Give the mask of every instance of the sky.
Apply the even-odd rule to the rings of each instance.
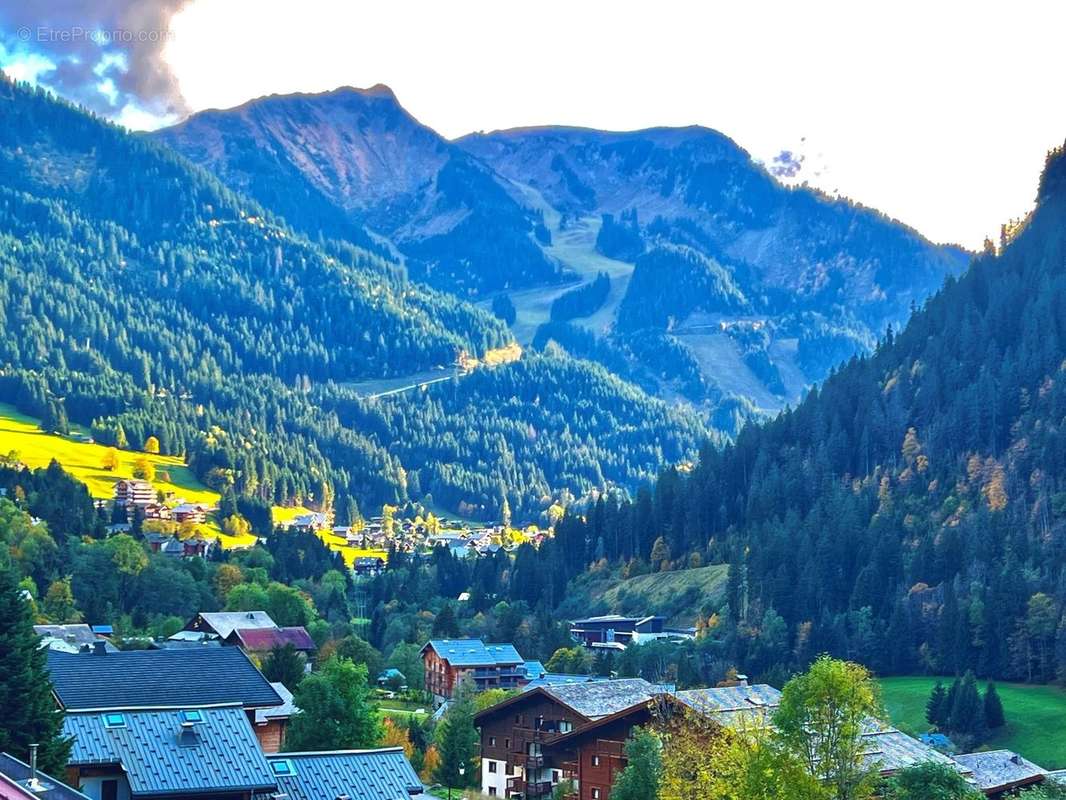
[[[882,210],[937,241],[979,248],[985,236],[997,237],[1000,223],[1029,212],[1047,150],[1066,141],[1066,104],[1061,101],[1062,31],[1066,29],[1066,3],[938,0],[878,2],[696,2],[692,0],[539,0],[535,4],[498,0],[40,0],[0,0],[0,64],[10,75],[40,83],[134,129],[158,127],[205,108],[227,108],[262,95],[388,84],[410,113],[445,136],[526,125],[563,124],[619,130],[698,124],[722,131],[788,182],[804,182]]]

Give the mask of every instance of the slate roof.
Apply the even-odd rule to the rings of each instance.
[[[533,679],[522,688],[526,691],[545,686],[556,684],[565,684],[586,683],[596,681],[604,681],[609,679],[605,677],[584,675],[577,675],[558,673],[544,673],[541,677]]]
[[[68,713],[64,719],[63,732],[74,739],[70,762],[71,766],[120,765],[135,797],[176,794],[215,793],[249,791],[273,791],[276,783],[243,708],[236,705],[198,708],[204,722],[191,726],[192,735],[182,734],[181,711],[176,709],[142,709],[122,711],[124,727],[104,727],[105,713],[100,711]]]
[[[422,796],[423,785],[404,755],[401,747],[373,750],[323,752],[319,753],[281,753],[268,755],[267,760],[272,764],[288,761],[292,766],[294,775],[276,775],[279,792],[287,795],[288,800],[329,800],[343,796],[356,800],[408,800],[412,797]]]
[[[76,646],[85,644],[92,645],[99,640],[88,624],[66,624],[64,625],[33,625],[34,630],[40,637],[49,637],[68,642]]]
[[[249,611],[247,612],[201,612],[186,628],[194,628],[202,630],[203,626],[197,624],[201,621],[212,629],[221,638],[226,640],[235,629],[270,628],[279,627],[265,611]]]
[[[299,651],[314,651],[316,647],[314,642],[304,627],[236,629],[232,635],[244,649],[253,652],[268,652],[276,646],[282,647],[289,644]]]
[[[432,647],[440,657],[447,660],[452,666],[461,667],[515,665],[525,663],[512,644],[485,643],[478,639],[440,639],[430,641],[423,649],[423,653],[427,647]]]
[[[890,727],[884,726],[873,720],[868,720],[868,726],[871,730],[863,734],[863,758],[865,763],[875,765],[883,775],[892,774],[909,767],[931,762],[948,766],[963,774],[967,774],[970,770],[966,765],[956,761],[931,747],[910,736]]]
[[[661,688],[639,678],[543,685],[540,690],[589,719],[594,719],[612,714],[638,704],[647,702],[661,692]]]
[[[282,700],[282,704],[272,707],[255,709],[255,723],[264,724],[273,719],[287,719],[299,712],[293,701],[293,695],[282,682],[272,682],[271,685]]]
[[[44,792],[30,792],[22,783],[30,777],[31,772],[29,765],[6,753],[0,753],[0,797],[16,797],[37,798],[41,800],[89,800],[87,796],[67,786],[60,781],[38,771],[38,779],[45,788]]]
[[[238,703],[248,708],[278,706],[282,700],[266,679],[239,647],[206,648],[196,647],[158,650],[127,651],[103,655],[48,652],[48,663],[55,693],[64,709],[70,711],[83,709],[187,706]]]
[[[984,791],[1007,789],[1041,781],[1049,774],[1045,770],[1017,754],[1006,749],[987,752],[973,753],[956,756],[955,760],[972,771],[974,780],[978,788]]]
[[[732,727],[739,727],[745,724],[762,724],[770,712],[780,704],[781,692],[768,685],[755,685],[696,689],[675,692],[675,696],[683,703],[697,712],[710,717],[720,724]]]

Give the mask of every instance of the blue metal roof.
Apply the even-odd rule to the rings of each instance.
[[[286,761],[291,768],[283,767],[278,770],[288,774],[275,774],[279,790],[291,800],[330,800],[346,795],[353,800],[409,800],[413,796],[420,796],[424,786],[399,747],[375,750],[308,753],[281,753],[268,755],[267,760],[273,765]]]
[[[104,654],[73,654],[49,651],[48,662],[55,693],[64,709],[71,711],[83,709],[186,706],[238,703],[248,708],[279,706],[283,700],[239,647],[215,647],[116,652]]]
[[[547,674],[547,670],[541,662],[536,660],[525,661],[523,667],[526,677],[531,680],[539,678]]]
[[[68,713],[64,718],[63,733],[75,739],[69,763],[73,766],[121,765],[134,796],[274,790],[276,783],[244,710],[236,705],[197,708],[201,721],[183,731],[182,722],[188,718],[180,709],[87,711]]]
[[[453,666],[465,667],[484,666],[517,665],[525,662],[512,644],[492,643],[487,644],[478,639],[440,639],[430,641],[426,646],[434,649],[441,658],[445,659]]]

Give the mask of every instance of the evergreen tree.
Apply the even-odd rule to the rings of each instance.
[[[475,766],[475,759],[478,755],[479,737],[474,724],[475,705],[474,698],[475,691],[469,679],[465,679],[458,688],[434,735],[434,743],[441,759],[434,773],[435,780],[445,786],[464,787],[476,785],[478,778]],[[460,766],[464,771],[460,775]]]
[[[432,631],[432,636],[440,638],[457,638],[460,634],[458,624],[453,607],[450,603],[445,603],[441,610],[437,615],[434,620]]]
[[[931,724],[939,727],[943,725],[944,708],[947,697],[947,693],[941,682],[937,681],[927,702],[925,715],[927,721]]]
[[[985,724],[988,729],[996,729],[1002,727],[1005,723],[1005,717],[1003,707],[994,682],[989,682],[984,697],[984,714]]]
[[[304,660],[291,643],[287,643],[283,646],[274,646],[262,665],[263,674],[270,682],[281,682],[291,693],[295,691],[305,675]]]
[[[33,611],[18,583],[14,569],[0,557],[0,752],[6,752],[28,762],[30,744],[39,743],[38,760],[41,770],[56,775],[62,773],[70,753],[71,741],[62,737],[62,714],[57,710],[52,695],[52,686],[47,666],[47,651],[39,647],[39,638],[33,629]]]
[[[950,717],[949,728],[953,736],[975,743],[983,740],[986,732],[985,721],[985,711],[975,677],[972,672],[967,672],[959,684],[959,688],[955,695]]]

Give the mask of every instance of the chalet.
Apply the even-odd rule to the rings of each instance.
[[[443,639],[429,641],[421,651],[424,665],[426,690],[433,695],[435,704],[439,705],[450,699],[461,680],[470,677],[478,691],[494,688],[510,689],[519,687],[525,682],[524,661],[512,644],[487,644],[478,639]]]
[[[386,564],[385,559],[379,557],[367,556],[356,558],[353,563],[353,570],[356,575],[363,576],[375,576],[381,573],[384,569]]]
[[[288,525],[297,532],[309,533],[313,533],[329,529],[330,525],[329,515],[322,512],[309,512],[295,516]]]
[[[30,765],[6,753],[0,753],[0,800],[40,800],[44,798],[51,800],[91,800],[87,796],[78,791],[67,786],[63,782],[41,772],[36,768],[36,745],[31,745]]]
[[[223,800],[248,800],[260,793],[273,793],[278,786],[243,707],[237,702],[229,705],[146,707],[105,707],[65,712],[62,733],[74,740],[65,779],[93,800],[132,800],[165,797],[169,800],[190,800],[207,797]]]
[[[247,630],[255,628],[260,629],[274,629],[278,627],[271,617],[264,611],[249,611],[245,612],[201,612],[184,625],[184,631],[195,632],[225,640],[237,629]]]
[[[116,482],[113,489],[113,497],[116,504],[127,508],[136,507],[146,507],[157,502],[157,492],[148,481],[137,479],[124,479]]]
[[[402,690],[407,688],[406,677],[401,671],[395,668],[388,668],[379,674],[377,678],[377,683],[379,687],[384,688],[394,687]]]
[[[288,721],[299,711],[294,703],[293,695],[282,682],[271,682],[271,686],[282,700],[281,705],[259,708],[255,710],[253,720],[257,737],[264,752],[268,754],[278,752],[282,749],[284,731]]]
[[[266,757],[278,786],[278,797],[284,797],[288,800],[332,800],[339,797],[348,800],[409,800],[413,798],[430,798],[400,747],[369,750],[273,754]]]
[[[565,780],[575,781],[575,800],[607,800],[616,775],[626,764],[622,746],[634,728],[651,721],[652,705],[663,690],[641,678],[541,685],[479,712],[474,718],[481,736],[481,791],[488,796],[535,798],[550,796],[556,785]]]
[[[289,645],[309,659],[317,648],[307,630],[301,626],[293,627],[263,628],[237,628],[224,640],[225,644],[238,646],[251,656],[259,658],[267,656],[274,648]]]
[[[1015,795],[1020,790],[1042,782],[1049,778],[1049,773],[1040,767],[1017,754],[1006,749],[955,756],[954,760],[971,771],[975,786],[987,796],[997,798]]]
[[[165,505],[158,503],[151,503],[143,507],[144,520],[163,520],[168,521],[172,519],[172,513],[170,508]]]
[[[288,721],[288,716],[273,716],[266,720],[256,720],[256,712],[262,709],[276,709],[284,705],[284,700],[239,647],[200,647],[106,653],[101,642],[91,653],[71,654],[54,651],[48,652],[48,665],[58,706],[68,715],[93,709],[179,708],[237,704],[264,749],[280,747]]]
[[[673,634],[665,629],[665,618],[656,616],[636,617],[628,617],[617,615],[605,615],[572,621],[570,631],[571,637],[576,641],[591,649],[623,649],[630,644],[638,644],[652,639],[669,637]]]
[[[186,523],[201,524],[205,522],[209,507],[202,504],[182,503],[171,509],[172,518],[179,523]]]

